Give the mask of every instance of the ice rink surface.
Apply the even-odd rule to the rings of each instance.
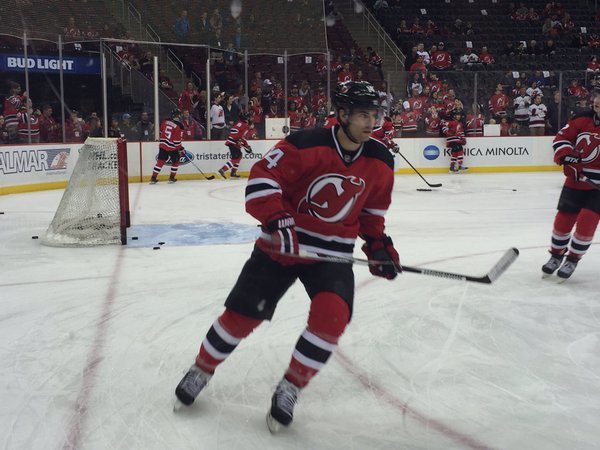
[[[131,245],[73,249],[44,247],[31,236],[44,234],[63,192],[49,191],[0,197],[0,380],[0,449],[472,449],[595,449],[600,439],[600,250],[598,237],[570,280],[560,285],[555,276],[542,281],[540,267],[547,259],[553,216],[564,176],[558,173],[427,175],[430,182],[442,182],[444,187],[423,193],[415,189],[428,187],[416,176],[397,176],[387,227],[405,264],[482,276],[510,246],[521,249],[519,260],[495,283],[487,286],[406,273],[392,281],[373,278],[365,267],[355,267],[357,284],[353,319],[328,365],[301,394],[292,426],[273,437],[264,423],[272,392],[287,366],[293,347],[305,324],[309,301],[298,283],[283,298],[272,322],[266,322],[237,348],[191,407],[177,413],[172,412],[175,386],[191,363],[206,332],[222,309],[222,304],[251,250],[257,223],[243,211],[244,181],[181,181],[173,185],[130,185],[133,229]],[[151,249],[160,241],[165,242],[158,251]]]

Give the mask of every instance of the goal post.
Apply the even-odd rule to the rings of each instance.
[[[127,147],[125,139],[107,138],[88,138],[80,149],[78,159],[53,219],[42,241],[44,245],[63,247],[76,247],[127,243],[127,229],[130,225],[127,154]]]

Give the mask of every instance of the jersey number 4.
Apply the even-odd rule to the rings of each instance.
[[[282,150],[278,148],[272,148],[264,157],[264,159],[268,161],[267,168],[271,169],[277,166],[278,161],[284,156],[284,154]]]

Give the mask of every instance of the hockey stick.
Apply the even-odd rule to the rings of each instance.
[[[442,183],[429,183],[420,173],[410,162],[399,150],[397,152],[415,172],[429,187],[433,187],[437,188],[438,187],[442,187]]]
[[[186,160],[190,163],[202,174],[204,178],[208,180],[212,180],[215,179],[215,176],[211,175],[206,175],[206,173],[201,170],[188,156],[186,152],[185,154],[184,152]]]
[[[510,248],[505,253],[485,275],[481,276],[473,276],[431,269],[402,265],[403,271],[407,272],[436,277],[463,281],[467,281],[486,284],[490,284],[497,280],[514,262],[517,258],[520,251],[516,248]],[[285,254],[285,256],[317,261],[333,262],[360,265],[364,266],[375,265],[387,265],[394,264],[390,261],[379,261],[348,257],[321,256],[317,254],[305,252],[298,255],[293,255]]]

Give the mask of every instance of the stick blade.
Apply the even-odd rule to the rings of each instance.
[[[498,279],[511,265],[515,262],[519,255],[519,250],[516,248],[509,248],[506,252],[501,258],[490,270],[484,278],[486,283],[492,283]]]
[[[437,188],[442,187],[442,183],[427,183],[429,187]]]

